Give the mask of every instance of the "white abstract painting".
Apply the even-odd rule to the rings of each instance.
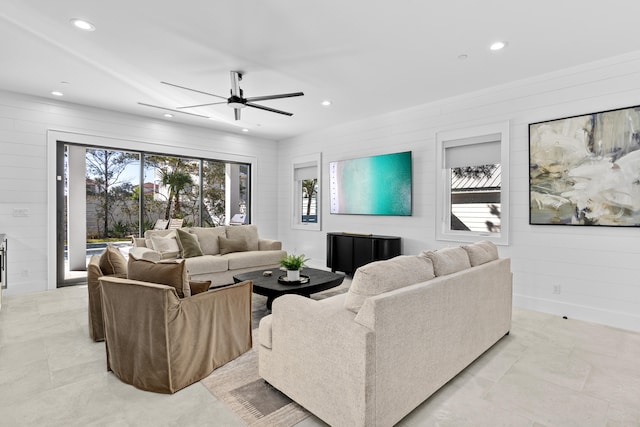
[[[551,224],[605,226],[640,226],[640,106],[632,107],[530,124],[529,130],[530,180],[530,224]]]

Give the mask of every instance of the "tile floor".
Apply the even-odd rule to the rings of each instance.
[[[400,422],[400,426],[533,426],[640,426],[640,334],[514,308],[512,332],[448,384]],[[172,395],[162,395],[141,391],[122,383],[106,370],[104,344],[91,342],[88,335],[86,287],[76,286],[41,293],[4,298],[0,316],[0,426],[242,426],[242,422],[198,382]],[[325,425],[312,416],[297,425],[303,427]]]

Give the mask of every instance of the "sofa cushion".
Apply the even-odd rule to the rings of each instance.
[[[498,251],[496,246],[493,242],[487,241],[482,241],[469,245],[462,246],[467,252],[471,266],[473,267],[484,264],[493,260],[497,260],[499,256]]]
[[[219,242],[220,254],[223,255],[234,252],[243,252],[248,250],[247,242],[242,239],[233,239],[220,236],[218,239]]]
[[[198,236],[196,235],[180,229],[176,229],[176,239],[180,248],[180,253],[183,258],[189,258],[196,257],[204,255],[203,254],[198,241]]]
[[[414,256],[402,255],[388,260],[373,262],[358,268],[355,273],[344,303],[345,308],[353,312],[357,313],[367,298],[417,283],[429,280],[435,277],[432,261],[423,255]]]
[[[259,250],[259,241],[257,229],[256,225],[242,225],[238,226],[230,226],[226,227],[226,237],[230,239],[240,239],[246,241],[248,250],[251,251],[255,251]]]
[[[189,283],[190,288],[192,296],[197,294],[199,293],[206,292],[209,288],[211,284],[211,280],[203,281],[190,280]]]
[[[178,296],[183,297],[190,296],[191,292],[185,263],[183,260],[177,261],[167,261],[155,262],[142,259],[137,259],[130,255],[128,265],[128,279],[172,286],[176,289]]]
[[[204,256],[189,258],[185,259],[186,267],[189,274],[193,276],[197,275],[205,274],[228,271],[228,260],[220,255],[202,255]]]
[[[110,275],[119,274],[117,275],[127,274],[127,261],[117,248],[111,245],[108,245],[105,250],[100,256],[99,265],[100,269],[104,275]]]
[[[235,270],[254,267],[257,269],[263,266],[267,266],[278,265],[280,260],[284,256],[286,255],[286,251],[280,250],[276,250],[272,251],[258,251],[236,252],[223,255],[222,257],[228,260],[228,270]]]
[[[218,241],[218,236],[226,237],[226,232],[225,227],[193,227],[188,231],[194,234],[198,237],[198,241],[203,254],[208,255],[216,255],[220,253]]]
[[[461,247],[451,247],[433,251],[426,251],[421,254],[432,260],[434,271],[436,276],[442,276],[454,273],[471,267],[467,251]]]

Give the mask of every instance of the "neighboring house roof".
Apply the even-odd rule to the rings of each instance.
[[[453,174],[451,188],[452,192],[466,192],[489,191],[500,191],[501,175],[501,166],[497,164],[497,168],[495,169],[490,177],[483,176],[478,178],[472,177],[457,177]]]

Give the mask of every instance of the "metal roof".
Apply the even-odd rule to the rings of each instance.
[[[452,192],[461,192],[484,191],[495,191],[500,190],[501,182],[501,165],[495,165],[497,166],[490,177],[484,176],[476,178],[477,177],[456,177],[453,173],[451,187]]]

